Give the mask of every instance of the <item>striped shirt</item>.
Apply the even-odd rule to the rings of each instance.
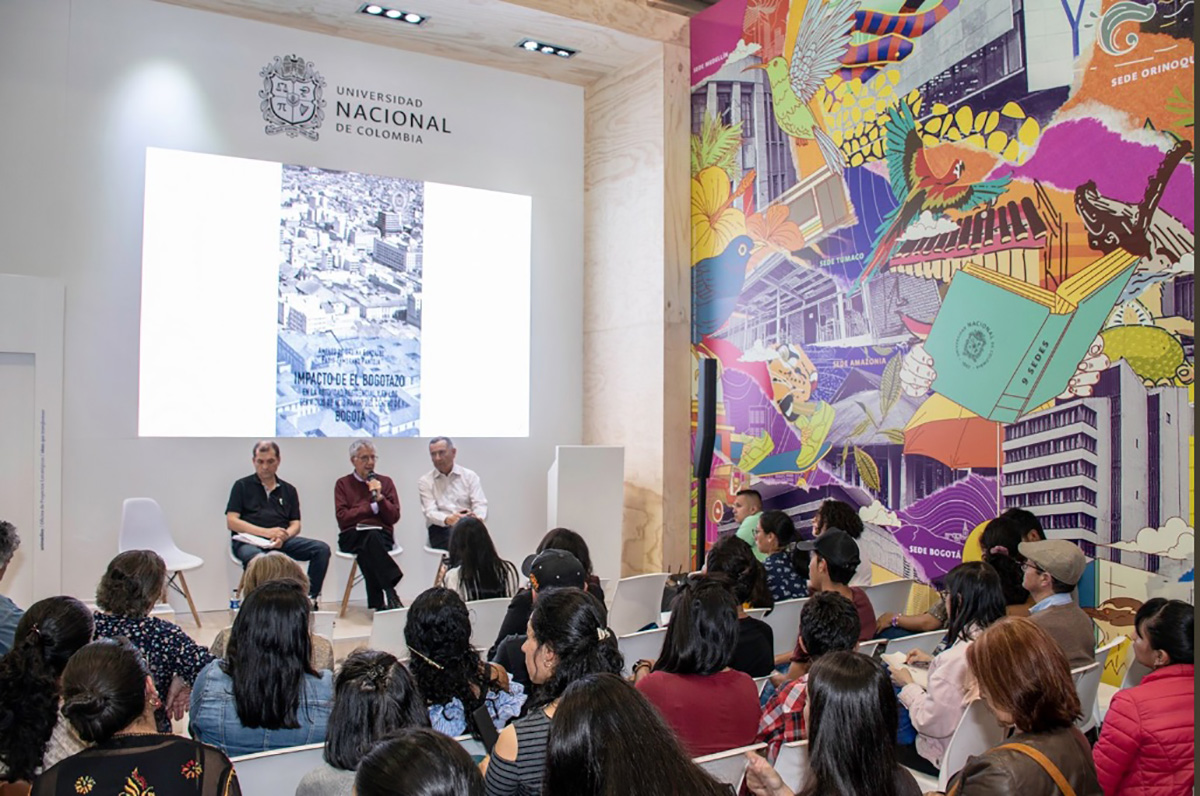
[[[489,762],[485,778],[485,796],[536,796],[540,795],[546,756],[550,719],[541,708],[513,723],[517,738],[518,751],[515,761],[510,761],[493,754]]]

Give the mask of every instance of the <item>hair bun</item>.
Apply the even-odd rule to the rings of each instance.
[[[61,711],[68,719],[85,720],[103,712],[106,707],[105,701],[99,695],[88,692],[84,692],[65,697]]]

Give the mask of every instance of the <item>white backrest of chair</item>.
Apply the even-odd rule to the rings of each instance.
[[[619,636],[632,634],[651,624],[656,624],[660,618],[663,593],[668,573],[653,573],[623,578],[618,582],[609,616],[609,627]]]
[[[873,639],[860,642],[857,647],[857,651],[861,654],[869,656],[873,655],[877,647],[884,645],[890,646],[886,639]]]
[[[615,594],[615,590],[617,586],[617,581],[611,578],[600,578],[600,585],[605,597],[604,601],[607,607],[611,607],[612,601]]]
[[[764,616],[762,620],[772,627],[774,644],[774,654],[778,655],[787,652],[793,651],[799,634],[800,616],[804,604],[808,598],[795,599],[776,602],[773,609]]]
[[[310,616],[310,632],[314,635],[320,636],[327,639],[332,643],[334,636],[334,631],[338,612],[334,611],[313,611]]]
[[[770,675],[766,676],[753,678],[755,682],[758,694],[761,696],[764,690],[766,685],[770,680]]]
[[[968,705],[944,753],[938,781],[940,791],[946,792],[950,779],[964,767],[969,757],[979,755],[1003,742],[1005,731],[983,699],[975,699]]]
[[[1127,661],[1127,668],[1122,680],[1121,689],[1133,687],[1139,684],[1144,676],[1152,670],[1139,662],[1135,658],[1131,646]]]
[[[242,794],[246,796],[275,796],[294,793],[301,780],[308,772],[322,765],[324,744],[311,744],[302,746],[264,752],[232,758]]]
[[[868,597],[877,616],[887,613],[903,614],[906,609],[913,581],[909,580],[899,580],[890,582],[861,587]]]
[[[785,785],[795,793],[800,792],[808,779],[808,757],[807,740],[784,743],[780,749],[774,765],[776,771],[782,779]]]
[[[121,525],[119,533],[119,552],[130,550],[153,550],[161,555],[179,550],[171,535],[162,509],[153,498],[126,498],[123,503]]]
[[[745,756],[746,752],[756,752],[765,748],[765,743],[760,743],[694,758],[694,762],[719,781],[730,785],[740,791],[747,763]]]
[[[617,637],[618,645],[624,659],[624,674],[630,674],[637,661],[642,659],[654,661],[660,656],[666,631],[666,627],[649,630]]]
[[[907,655],[912,649],[918,649],[931,655],[947,634],[944,630],[938,630],[925,633],[921,633],[888,640],[887,651],[890,653],[901,652]]]
[[[764,608],[748,608],[744,610],[747,616],[762,620],[770,609]]]
[[[1124,635],[1118,635],[1102,646],[1095,648],[1095,662],[1103,668],[1107,664],[1107,659],[1112,650],[1128,640]]]
[[[404,634],[408,607],[375,612],[369,640],[370,649],[388,652],[403,660],[409,656]]]
[[[501,626],[511,600],[510,598],[494,598],[466,602],[470,617],[472,631],[471,636],[471,644],[476,648],[489,649],[494,642]]]
[[[1103,671],[1103,665],[1095,662],[1086,666],[1076,668],[1071,671],[1072,677],[1075,682],[1083,716],[1076,724],[1080,730],[1086,732],[1095,726],[1095,717],[1098,693]]]

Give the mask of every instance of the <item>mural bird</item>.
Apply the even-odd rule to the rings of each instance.
[[[733,312],[744,283],[747,264],[753,248],[753,240],[744,234],[733,238],[720,254],[700,260],[692,269],[693,318],[692,323],[692,343],[699,345],[705,337],[717,331],[726,323]]]
[[[860,0],[809,0],[798,28],[790,62],[780,55],[763,64],[756,64],[746,69],[766,69],[770,81],[775,118],[780,128],[787,134],[804,142],[815,140],[828,166],[834,173],[841,174],[845,167],[844,159],[837,145],[818,124],[816,116],[810,105],[827,79],[845,65],[841,61],[849,45]]]
[[[886,125],[887,159],[891,188],[899,204],[886,216],[877,231],[872,253],[861,273],[850,287],[849,295],[855,295],[891,257],[894,248],[910,224],[927,211],[939,216],[952,209],[963,212],[996,200],[1005,192],[1012,179],[1011,175],[975,183],[961,182],[965,164],[959,159],[943,174],[935,174],[929,162],[910,107],[906,101],[900,101],[891,111]]]

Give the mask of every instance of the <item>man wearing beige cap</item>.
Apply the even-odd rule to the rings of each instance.
[[[1087,567],[1087,559],[1075,543],[1061,539],[1032,542],[1021,542],[1018,552],[1025,558],[1023,586],[1029,591],[1035,601],[1030,610],[1030,618],[1045,629],[1063,648],[1072,669],[1091,664],[1095,661],[1095,631],[1092,619],[1073,601],[1072,594]]]

